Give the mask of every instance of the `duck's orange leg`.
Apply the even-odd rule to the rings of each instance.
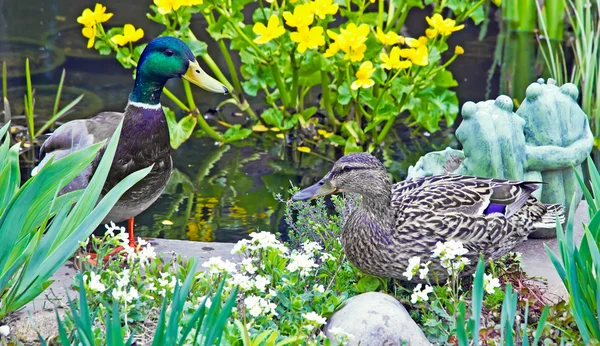
[[[134,219],[133,217],[129,219],[128,218],[128,222],[129,242],[129,246],[135,249],[137,249],[137,244],[135,240],[134,231]]]

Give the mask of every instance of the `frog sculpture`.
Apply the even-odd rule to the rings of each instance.
[[[561,203],[568,209],[574,197],[577,202],[581,200],[582,194],[572,166],[581,174],[581,165],[591,152],[594,141],[586,115],[577,104],[578,90],[574,84],[567,83],[558,88],[555,81],[550,78],[546,84],[542,78],[527,87],[526,97],[516,113],[513,112],[513,101],[508,97],[503,95],[494,100],[484,101],[476,103],[468,102],[464,104],[461,112],[463,121],[456,131],[457,138],[463,146],[463,150],[447,149],[443,151],[430,153],[420,158],[417,163],[409,168],[408,178],[448,173],[521,180],[542,181],[546,183],[533,194],[546,204]],[[541,230],[534,233],[531,237],[546,238],[555,236],[554,230]]]

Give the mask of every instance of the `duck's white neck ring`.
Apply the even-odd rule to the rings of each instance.
[[[135,106],[133,107],[144,109],[157,110],[162,109],[162,105],[160,103],[156,104],[150,104],[139,102],[137,102],[130,100],[128,101],[128,105]]]

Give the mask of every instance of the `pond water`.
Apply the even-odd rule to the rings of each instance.
[[[206,138],[192,138],[173,153],[175,171],[170,185],[164,195],[149,209],[136,218],[138,234],[144,236],[210,241],[235,242],[252,230],[285,231],[285,224],[282,220],[285,205],[273,196],[278,193],[284,199],[289,197],[287,191],[291,185],[304,185],[312,183],[327,171],[332,162],[313,156],[291,152],[284,142],[266,142],[256,138],[234,145],[219,145]],[[9,59],[9,97],[12,101],[14,114],[21,113],[24,78],[19,76],[26,56],[32,59],[32,66],[39,71],[32,78],[37,91],[36,109],[52,107],[54,88],[41,86],[58,84],[62,67],[67,71],[64,105],[81,93],[86,95],[80,105],[67,119],[89,117],[102,110],[123,111],[133,83],[130,71],[124,69],[111,57],[100,57],[95,50],[87,50],[76,19],[84,8],[93,7],[96,1],[82,0],[0,0],[0,60]],[[479,29],[471,24],[451,38],[450,46],[459,43],[464,46],[466,53],[453,64],[451,69],[460,85],[456,89],[461,105],[468,100],[478,101],[497,97],[505,70],[493,59],[500,27],[493,18],[487,27],[487,34],[482,41],[478,41]],[[402,179],[410,165],[426,152],[456,145],[451,128],[429,136],[413,135],[408,129],[398,127],[396,133],[398,140],[391,146],[392,173],[396,180]],[[102,2],[114,16],[109,22],[116,24],[132,23],[137,27],[143,27],[147,37],[153,37],[162,31],[160,27],[145,17],[150,1],[129,1],[106,0]],[[209,44],[209,52],[217,63],[224,67],[226,63],[204,30],[203,18],[194,18],[192,27],[197,36]],[[200,111],[205,113],[224,99],[220,96],[195,89],[196,99]],[[424,13],[414,13],[407,24],[408,32],[417,35],[425,30]],[[243,122],[233,108],[224,108],[221,115],[231,122]],[[183,95],[179,82],[172,81],[168,86],[179,95]],[[338,150],[333,150],[325,155],[333,159],[342,155]],[[261,99],[254,99],[253,106],[260,111]],[[49,44],[58,47],[54,52],[44,48]],[[497,68],[490,73],[490,69],[495,63]],[[215,124],[215,116],[207,116]],[[31,44],[39,42],[42,48]]]

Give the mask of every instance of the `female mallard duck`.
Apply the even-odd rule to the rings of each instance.
[[[134,246],[134,217],[152,205],[161,194],[169,180],[172,169],[172,164],[169,131],[160,102],[161,91],[170,78],[184,78],[208,91],[226,94],[228,91],[226,87],[205,73],[200,67],[191,51],[183,41],[172,37],[159,37],[150,42],[144,50],[139,59],[134,86],[124,113],[104,112],[90,119],[70,121],[59,127],[43,144],[40,151],[41,162],[34,170],[33,174],[53,157],[58,160],[72,152],[110,138],[122,119],[123,125],[114,159],[102,192],[106,193],[119,182],[131,173],[154,164],[149,174],[125,193],[115,205],[106,217],[104,222],[112,221],[117,222],[128,220],[130,245]],[[64,188],[61,193],[86,188],[99,163],[104,150],[100,150],[93,162]]]
[[[409,258],[418,256],[426,260],[430,258],[437,242],[460,241],[468,251],[467,258],[474,264],[481,252],[486,259],[499,257],[527,238],[529,234],[540,228],[555,228],[556,216],[563,217],[562,205],[543,205],[530,194],[538,188],[537,183],[461,176],[444,175],[411,179],[392,185],[385,168],[378,159],[367,153],[355,153],[344,156],[336,162],[330,172],[316,184],[293,195],[293,200],[306,200],[338,192],[359,193],[362,197],[361,204],[349,217],[341,231],[341,239],[347,258],[360,270],[373,275],[403,280]],[[437,275],[439,281],[447,280],[447,271],[432,258],[431,268]],[[473,272],[466,269],[463,274]]]

